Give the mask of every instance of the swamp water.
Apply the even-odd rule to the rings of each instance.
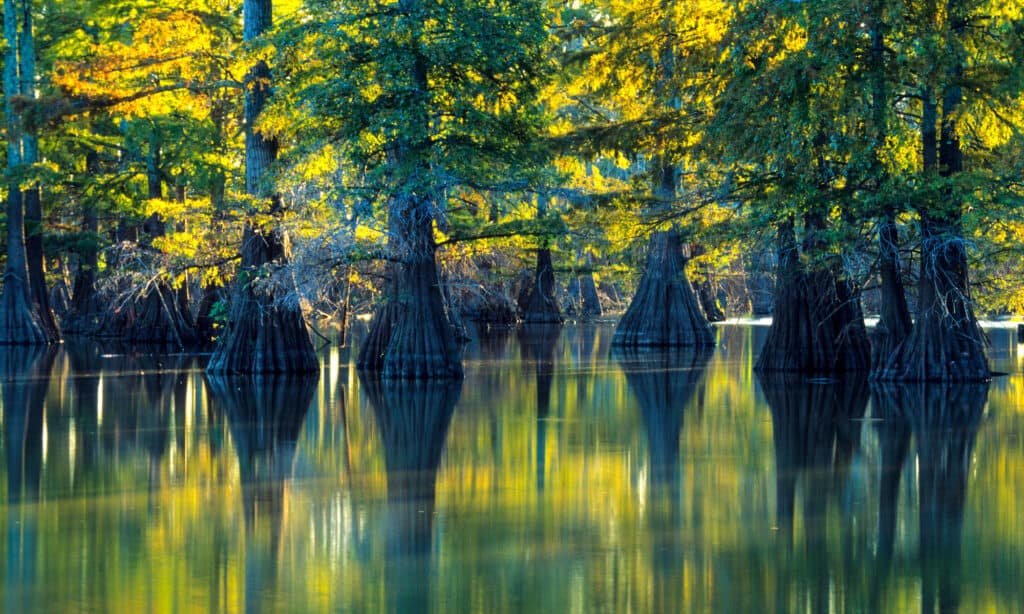
[[[612,353],[610,326],[570,326],[524,334],[491,332],[470,344],[465,354],[466,378],[458,384],[360,381],[348,350],[326,349],[318,379],[205,379],[205,357],[110,354],[67,346],[49,352],[7,348],[0,355],[2,469],[0,475],[0,608],[8,612],[291,612],[318,611],[464,612],[817,612],[1014,611],[1024,607],[1024,510],[1017,504],[1024,489],[1024,362],[1010,330],[991,329],[993,367],[1010,374],[984,386],[911,386],[872,388],[864,381],[754,376],[753,359],[767,329],[754,325],[717,326],[720,345],[711,352]]]

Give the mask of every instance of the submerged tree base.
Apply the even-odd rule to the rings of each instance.
[[[438,282],[436,266],[432,257],[394,266],[391,272],[400,283],[389,285],[393,295],[379,308],[372,321],[369,334],[360,351],[357,363],[358,369],[377,374],[386,379],[442,379],[461,378],[463,374],[460,355],[461,347],[446,313]]]
[[[157,282],[143,295],[107,312],[92,334],[101,339],[114,340],[132,344],[151,344],[173,346],[181,348],[193,346],[199,343],[190,314],[181,310],[176,291],[165,282]]]
[[[620,346],[711,346],[715,344],[714,334],[702,311],[697,297],[685,274],[685,264],[678,232],[674,230],[656,232],[651,238],[645,270],[638,289],[626,312],[620,321],[613,339],[613,344]]]
[[[23,281],[8,273],[0,298],[0,345],[44,345],[54,341],[47,336],[34,310],[34,306],[28,297],[28,290]]]
[[[973,310],[968,290],[967,258],[963,243],[957,234],[951,232],[943,233],[929,225],[924,225],[925,238],[922,243],[923,263],[919,288],[918,315],[909,334],[889,356],[879,361],[873,376],[880,381],[955,382],[982,382],[991,379],[991,374],[985,353],[986,342]]]
[[[243,237],[242,256],[242,274],[234,292],[229,323],[221,337],[207,367],[207,372],[212,374],[299,373],[311,373],[319,370],[319,364],[302,311],[296,301],[280,299],[291,287],[292,281],[287,275],[277,279],[273,270],[268,271],[265,267],[273,262],[287,262],[290,255],[290,244],[287,234],[278,227],[265,232],[248,224]]]
[[[561,324],[563,320],[555,293],[555,282],[553,264],[550,249],[544,248],[538,250],[536,267],[532,287],[526,300],[523,315],[523,322],[531,324]]]
[[[302,313],[297,309],[274,307],[264,310],[255,305],[247,309],[244,315],[232,323],[223,340],[213,354],[207,367],[207,372],[213,374],[284,373],[311,373],[319,370],[319,366]]]
[[[801,269],[780,272],[772,325],[755,367],[759,371],[786,371],[804,373],[831,373],[866,370],[870,369],[870,344],[857,298],[850,289],[848,282],[840,278],[829,268],[808,272]]]

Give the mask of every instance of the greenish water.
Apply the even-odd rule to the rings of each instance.
[[[1006,612],[1024,609],[1024,514],[1018,503],[1024,490],[1024,361],[1009,330],[991,330],[993,367],[1011,374],[985,386],[872,388],[863,380],[757,379],[751,367],[765,327],[719,326],[720,345],[710,355],[688,352],[612,355],[609,325],[486,335],[466,348],[466,380],[455,385],[360,381],[347,350],[325,349],[321,375],[307,380],[204,379],[202,356],[149,356],[66,347],[48,353],[6,348],[0,356],[3,466],[0,475],[0,605],[6,612],[237,612],[370,611],[433,612],[910,612],[933,609]]]

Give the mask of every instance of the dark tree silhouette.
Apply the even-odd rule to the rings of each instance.
[[[556,324],[528,324],[521,327],[518,331],[521,359],[527,367],[532,366],[536,377],[536,404],[537,408],[535,453],[536,457],[536,482],[538,491],[543,491],[546,479],[547,435],[550,410],[550,401],[554,372],[555,352],[562,328]]]
[[[757,378],[771,410],[776,464],[776,519],[786,552],[792,552],[797,483],[803,481],[803,497],[804,555],[809,567],[810,610],[827,611],[831,573],[827,548],[826,509],[829,500],[847,480],[850,460],[855,450],[860,421],[866,410],[869,393],[866,376],[849,375],[839,379],[820,382],[791,373],[758,373]]]
[[[678,579],[683,568],[685,554],[682,543],[677,536],[682,520],[682,487],[679,469],[680,459],[680,436],[686,408],[694,399],[712,351],[709,347],[696,348],[669,348],[651,351],[640,351],[630,348],[616,349],[615,357],[626,376],[628,386],[639,403],[646,435],[648,455],[648,502],[650,529],[655,538],[653,544],[654,582],[653,611],[669,611],[674,600],[671,596],[679,591]]]

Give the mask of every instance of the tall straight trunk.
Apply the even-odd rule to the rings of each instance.
[[[96,290],[96,283],[98,267],[98,250],[95,242],[98,237],[99,227],[95,203],[92,198],[86,197],[82,199],[82,216],[80,232],[87,237],[79,243],[83,246],[78,255],[78,266],[73,285],[71,308],[64,318],[64,329],[70,334],[89,334],[97,329],[101,309]],[[99,154],[91,149],[86,153],[86,177],[95,177],[100,173]]]
[[[215,373],[312,372],[318,368],[318,362],[298,300],[283,297],[295,291],[291,276],[280,275],[268,284],[251,283],[272,267],[287,263],[291,256],[290,239],[277,217],[281,213],[279,199],[267,185],[269,167],[277,158],[278,142],[257,130],[256,124],[272,93],[270,67],[262,59],[246,74],[244,107],[245,123],[246,192],[268,203],[273,220],[265,224],[250,219],[244,229],[239,280],[235,283],[228,327],[221,336],[208,365],[208,372]],[[249,44],[265,34],[272,26],[272,0],[243,0],[244,21],[243,40]]]
[[[50,343],[61,341],[61,331],[50,303],[46,279],[42,216],[41,189],[37,182],[23,192],[26,253],[32,299],[41,325]],[[20,64],[21,96],[27,100],[35,100],[35,68],[36,62],[33,31],[33,21],[30,0],[23,0]],[[26,129],[23,133],[23,164],[32,165],[39,163],[39,150],[38,137],[34,129]]]
[[[956,203],[924,204],[920,213],[921,243],[921,265],[917,316],[910,334],[892,353],[876,374],[879,379],[898,381],[933,381],[956,382],[985,381],[991,377],[985,353],[985,341],[973,309],[969,286],[969,275],[966,250],[961,227],[962,204]],[[922,129],[925,173],[938,169],[941,177],[951,178],[963,171],[963,157],[955,121],[964,98],[960,84],[963,74],[962,58],[950,69],[943,91],[941,119],[928,87],[926,93]],[[946,11],[955,38],[962,36],[966,25],[962,0],[948,0]],[[940,197],[951,200],[959,197],[951,187],[945,187]],[[941,120],[941,134],[937,135],[936,122]]]
[[[899,239],[894,208],[886,205],[878,225],[879,271],[881,294],[880,320],[874,331],[872,350],[872,369],[876,372],[881,369],[885,361],[910,334],[912,322],[903,281]],[[881,155],[881,144],[888,133],[887,124],[887,111],[889,104],[886,81],[884,16],[881,3],[875,2],[870,5],[872,20],[872,42],[870,54],[872,99],[871,104],[872,122],[875,135],[876,148],[872,162],[872,175],[878,178],[880,184],[885,180],[885,171]]]
[[[12,106],[12,98],[20,91],[18,53],[18,13],[13,0],[4,0],[4,34],[7,45],[4,70],[4,100],[7,134],[8,161],[7,176],[7,260],[2,293],[0,297],[0,344],[43,344],[49,341],[32,300],[29,280],[24,231],[24,211],[22,194],[13,170],[22,163],[21,117]]]

